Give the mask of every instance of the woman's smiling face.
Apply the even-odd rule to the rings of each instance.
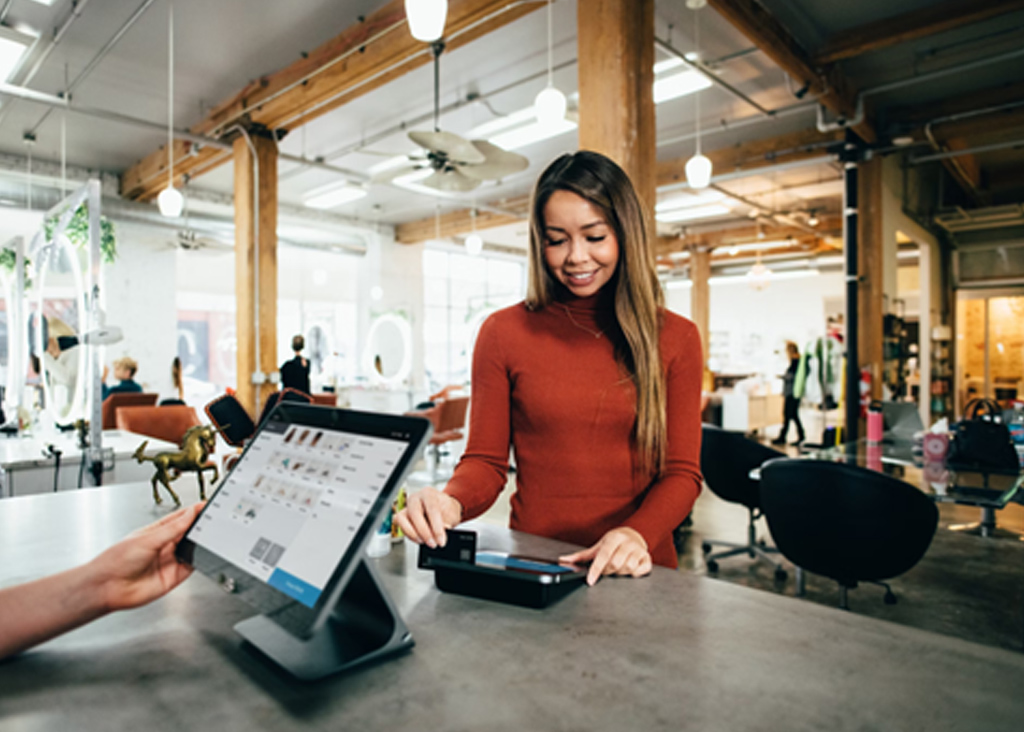
[[[576,297],[588,297],[600,291],[613,277],[619,260],[619,244],[613,229],[598,208],[577,194],[563,190],[557,190],[551,195],[543,209],[544,259],[550,273]]]

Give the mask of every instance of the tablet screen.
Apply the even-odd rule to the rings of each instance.
[[[238,568],[276,592],[270,594],[230,573],[231,589],[289,629],[298,632],[311,629],[315,614],[289,611],[295,603],[313,611],[334,586],[332,582],[376,527],[426,430],[416,419],[365,414],[378,429],[346,429],[345,419],[335,425],[321,415],[341,410],[282,404],[258,433],[184,539],[195,547],[184,555],[196,568],[221,580],[228,566]],[[297,423],[286,418],[287,414],[320,412],[319,424]],[[361,413],[346,413],[350,421]]]

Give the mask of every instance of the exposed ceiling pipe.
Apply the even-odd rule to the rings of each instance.
[[[72,0],[69,14],[61,25],[57,28],[51,41],[46,47],[22,80],[21,85],[26,86],[30,83],[52,52],[61,41],[75,20],[81,15],[89,0]],[[8,113],[15,104],[9,104],[0,109],[0,124],[1,126]]]
[[[4,22],[12,4],[14,0],[6,0],[3,6],[0,10],[0,23]]]
[[[789,116],[813,111],[817,105],[813,102],[793,105],[775,110],[771,117],[760,115],[753,115],[735,120],[721,120],[719,125],[705,129],[702,127],[701,136],[705,137],[742,128],[749,126],[762,124]],[[669,138],[659,139],[656,144],[659,147],[690,140],[696,138],[696,132]]]
[[[700,62],[692,60],[683,53],[672,46],[668,42],[655,37],[655,45],[668,53],[677,57],[690,67],[700,73],[711,82],[757,110],[763,115],[771,117],[776,113],[764,107],[722,79],[710,69]]]
[[[996,143],[957,150],[953,150],[920,156],[911,157],[909,161],[912,164],[919,164],[932,161],[953,158],[973,154],[988,152],[1010,148],[1017,148],[1024,147],[1024,139],[1017,139],[1010,141]]]
[[[100,50],[68,85],[64,91],[63,96],[70,99],[73,91],[96,67],[109,53],[121,38],[156,0],[145,0],[115,33]],[[45,111],[41,118],[30,128],[29,133],[33,135],[51,114],[52,108]]]

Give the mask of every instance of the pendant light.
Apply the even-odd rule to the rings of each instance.
[[[694,94],[696,114],[695,118],[696,130],[696,154],[687,161],[685,168],[687,182],[691,189],[700,189],[705,188],[709,185],[712,174],[712,162],[702,154],[700,128],[701,110],[699,91]],[[694,40],[695,49],[699,54],[699,17],[697,13],[704,4],[695,2],[692,4],[688,1],[687,5],[695,11]]]
[[[548,57],[548,80],[547,87],[540,92],[535,99],[534,108],[536,119],[542,125],[552,125],[564,120],[567,108],[567,101],[565,95],[553,85],[553,41],[552,0],[548,0],[547,7]]]
[[[405,0],[405,11],[411,35],[417,40],[425,42],[433,42],[441,38],[443,34],[448,10],[448,0]]]
[[[158,204],[161,215],[175,218],[180,216],[184,202],[182,194],[174,186],[173,163],[174,151],[173,142],[174,138],[173,129],[173,77],[174,55],[173,2],[168,2],[169,18],[169,54],[168,115],[168,167],[169,175],[168,186],[158,195]]]
[[[476,232],[476,220],[477,212],[476,208],[472,208],[470,212],[472,231],[464,240],[464,244],[467,254],[474,257],[479,255],[483,249],[483,242],[482,237]]]

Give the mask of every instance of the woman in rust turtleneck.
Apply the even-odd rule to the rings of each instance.
[[[429,487],[414,494],[396,520],[411,540],[435,546],[445,542],[445,530],[486,512],[506,484],[511,446],[517,467],[510,526],[515,529],[589,547],[562,560],[591,563],[587,581],[593,584],[603,574],[643,576],[656,564],[677,567],[671,532],[689,513],[700,490],[700,400],[702,357],[698,332],[692,322],[665,310],[641,205],[630,179],[613,161],[598,153],[582,151],[561,156],[542,173],[532,196],[528,292],[525,301],[495,313],[482,326],[474,349],[470,421],[467,448],[443,492]]]

